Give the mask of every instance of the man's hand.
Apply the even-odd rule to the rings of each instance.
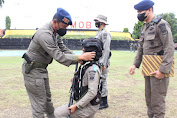
[[[83,64],[83,60],[78,60],[78,64],[79,62],[82,66]]]
[[[73,78],[70,80],[72,85],[73,82]]]
[[[159,71],[151,72],[150,74],[155,76],[155,77],[159,79],[163,79],[165,75],[166,74],[164,74],[158,70]]]
[[[103,66],[102,69],[103,72],[106,68],[106,66]]]
[[[131,75],[135,74],[135,71],[136,67],[137,66],[133,65],[129,68],[129,74]]]
[[[67,109],[72,111],[70,112],[73,113],[76,111],[77,107],[76,105],[72,105]]]
[[[88,61],[93,60],[94,57],[95,59],[96,52],[86,52],[80,55],[78,55],[78,61],[83,60]]]

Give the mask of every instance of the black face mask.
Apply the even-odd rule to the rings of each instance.
[[[95,22],[95,25],[98,29],[100,26],[100,22]]]
[[[57,32],[60,36],[64,36],[66,34],[67,30],[68,29],[58,29]]]
[[[143,21],[148,17],[144,15],[147,13],[141,13],[143,14],[138,14],[137,17],[139,21]]]

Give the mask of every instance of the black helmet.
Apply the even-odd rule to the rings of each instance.
[[[92,52],[92,51],[96,52],[96,55],[94,59],[96,61],[100,60],[99,59],[102,55],[103,46],[103,42],[99,39],[95,38],[90,38],[83,40],[83,41],[82,45],[85,50],[85,52]]]

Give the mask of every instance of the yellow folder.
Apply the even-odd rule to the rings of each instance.
[[[143,55],[142,66],[142,74],[145,76],[154,76],[149,73],[159,70],[160,65],[163,59],[163,56],[155,55]],[[165,74],[165,77],[174,77],[174,60],[173,58],[173,62],[171,70],[169,74]]]

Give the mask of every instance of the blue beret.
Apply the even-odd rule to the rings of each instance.
[[[72,20],[70,15],[67,11],[62,8],[57,8],[57,13],[56,13],[58,20],[59,20],[63,23],[68,25],[72,25]]]
[[[136,10],[140,10],[141,11],[146,10],[152,7],[153,7],[154,3],[153,1],[149,0],[142,0],[142,1],[135,5],[134,7]]]

